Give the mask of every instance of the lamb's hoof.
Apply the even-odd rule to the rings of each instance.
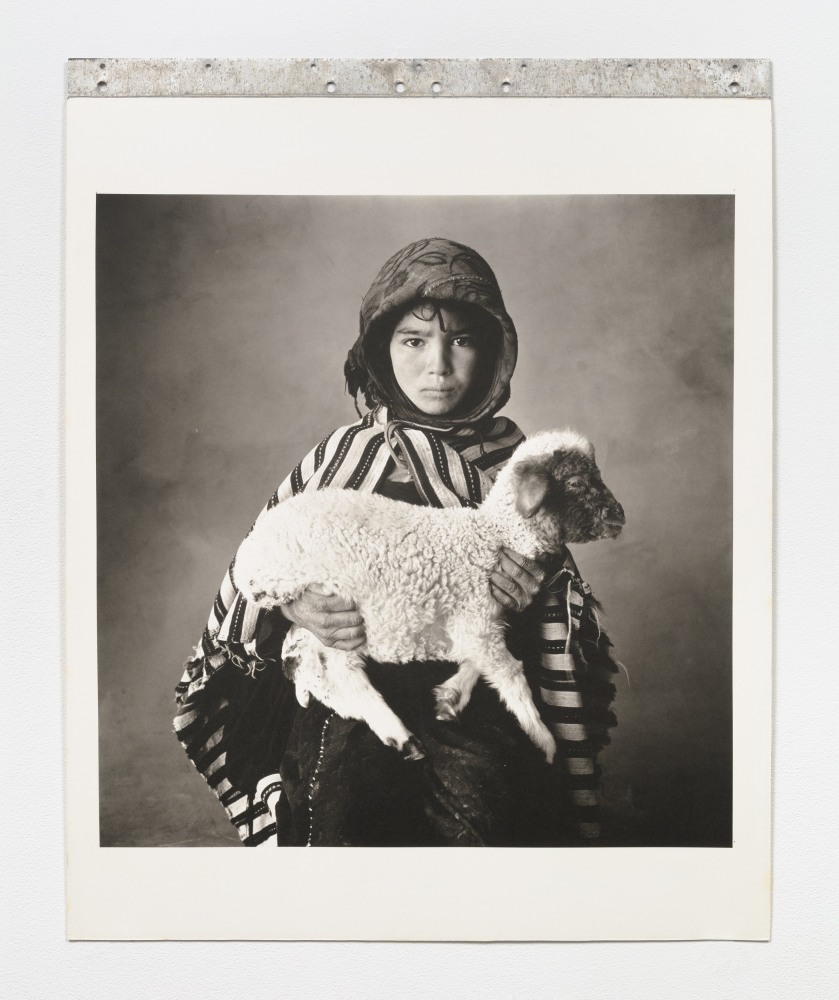
[[[425,759],[426,753],[424,748],[419,740],[415,736],[411,736],[405,743],[402,748],[402,755],[404,760],[411,761],[415,761]]]
[[[556,744],[554,738],[546,730],[546,734],[539,739],[537,744],[544,754],[548,764],[552,764],[554,760],[556,752]]]
[[[439,721],[454,721],[457,717],[457,708],[459,697],[458,692],[443,686],[434,687],[434,692],[436,703],[436,709],[435,718]]]
[[[295,681],[295,676],[301,665],[301,657],[297,648],[293,645],[287,650],[284,648],[282,652],[282,671],[288,680]]]

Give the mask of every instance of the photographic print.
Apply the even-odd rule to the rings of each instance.
[[[204,102],[89,104],[70,121],[68,333],[68,479],[68,731],[70,903],[81,936],[105,936],[523,938],[734,936],[762,927],[768,859],[769,620],[767,616],[771,367],[771,221],[763,173],[745,188],[712,153],[741,126],[732,111],[691,102],[562,102],[563,144],[550,133],[551,103],[471,102],[467,143],[459,140],[454,104],[387,102]],[[224,901],[190,927],[152,902],[147,887],[181,869],[222,890]],[[283,886],[296,920],[279,913],[241,915],[258,884]],[[417,913],[386,929],[379,913],[400,891],[414,894]],[[437,920],[433,883],[457,885],[466,909]],[[529,916],[488,913],[488,894],[532,900]],[[328,916],[317,908],[318,890],[339,879],[348,895]],[[724,913],[718,899],[733,879],[745,887],[741,912]],[[654,156],[674,122],[685,131],[671,163]],[[106,166],[92,165],[83,141],[107,136]],[[628,134],[644,157],[602,155]],[[568,918],[544,916],[549,898],[567,892]],[[351,167],[323,155],[326,145],[357,156]],[[498,130],[519,140],[490,160]],[[597,901],[614,888],[617,904],[602,920]],[[119,890],[138,902],[115,920]],[[523,138],[552,156],[525,157]],[[666,904],[676,885],[691,907]]]
[[[731,523],[734,197],[318,198],[101,195],[97,202],[97,416],[101,843],[110,846],[283,843],[292,846],[570,846],[591,830],[566,828],[600,822],[602,843],[614,846],[731,846]],[[506,626],[527,649],[528,668],[558,671],[555,690],[583,706],[556,712],[557,720],[581,727],[583,740],[559,737],[566,761],[549,768],[487,678],[481,678],[461,718],[437,720],[433,691],[455,672],[450,664],[375,667],[377,690],[412,716],[400,747],[397,721],[377,733],[342,707],[300,706],[279,658],[287,628],[270,609],[240,595],[230,562],[263,503],[278,504],[277,487],[323,441],[280,495],[333,485],[458,510],[477,505],[469,491],[510,460],[521,434],[570,427],[593,443],[603,476],[626,511],[626,526],[614,542],[578,534],[567,544],[577,568],[560,575],[551,594],[571,589],[581,642],[571,672],[597,671],[589,692],[564,679],[564,600],[513,618]],[[165,655],[194,648],[179,694],[178,735],[196,767],[229,810],[235,840],[168,736],[173,665]],[[468,337],[498,340],[472,409],[450,405],[476,349]],[[335,618],[336,642],[354,647],[358,626],[351,608],[317,598],[310,614]],[[348,357],[372,368],[369,405],[358,390],[359,420],[344,375]],[[395,458],[385,441],[398,419],[415,431]],[[457,492],[448,463],[465,454],[475,476]],[[387,536],[377,535],[368,558],[374,574],[385,573]],[[379,627],[400,633],[416,611],[401,606]],[[307,541],[326,573],[329,557],[313,523]],[[412,358],[394,375],[400,352],[428,355],[415,377]],[[436,593],[417,565],[423,588],[410,602],[433,603]],[[508,599],[525,605],[535,584],[527,579]],[[521,515],[509,538],[534,524]],[[419,543],[414,559],[438,557]],[[562,516],[574,519],[566,492]]]

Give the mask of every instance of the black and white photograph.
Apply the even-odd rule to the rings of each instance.
[[[524,940],[759,935],[768,921],[768,740],[769,343],[764,339],[770,227],[763,108],[696,102],[475,102],[464,144],[460,102],[98,102],[76,105],[71,119],[68,284],[69,541],[68,640],[68,892],[73,933],[83,936]],[[155,887],[187,877],[196,896],[187,916],[155,904]],[[561,892],[569,905],[549,918],[515,900],[548,900]],[[289,901],[281,910],[250,891],[255,879]],[[318,899],[338,879],[343,900],[325,912]],[[462,902],[440,912],[433,897],[445,884]],[[739,143],[744,154],[730,163],[712,152]],[[631,135],[635,152],[610,156]],[[520,140],[498,150],[499,130]]]
[[[2,19],[8,74],[2,107],[2,465],[5,790],[2,995],[17,998],[275,997],[417,1000],[816,1000],[837,995],[836,913],[839,896],[835,636],[839,488],[837,174],[836,7],[820,4],[564,0],[276,3],[54,4],[11,2]]]
[[[100,195],[97,201],[97,468],[100,833],[102,846],[268,846],[727,847],[731,845],[731,600],[734,197],[728,195],[411,198]]]

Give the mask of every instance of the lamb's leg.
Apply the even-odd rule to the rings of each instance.
[[[552,762],[556,752],[555,740],[540,716],[532,697],[532,693],[524,674],[523,665],[511,655],[502,641],[491,643],[469,658],[489,684],[497,690],[503,702],[516,718],[523,731],[545,755],[548,762]]]
[[[303,704],[307,703],[309,694],[344,718],[364,721],[382,742],[399,750],[406,759],[417,760],[425,756],[419,740],[408,730],[369,681],[361,655],[325,647],[310,633],[296,627],[289,634],[284,646],[283,663],[286,674],[294,681],[298,700]]]
[[[466,659],[461,664],[457,672],[444,682],[433,689],[436,703],[436,718],[441,721],[454,720],[468,703],[475,685],[480,676],[480,672],[470,659]]]

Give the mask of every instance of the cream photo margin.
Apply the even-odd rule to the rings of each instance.
[[[475,99],[469,105],[469,147],[464,148],[462,101],[298,98],[134,98],[106,100],[72,98],[67,106],[66,285],[66,726],[68,935],[75,939],[491,940],[605,940],[768,939],[770,927],[772,628],[772,121],[770,100],[690,99]],[[95,226],[97,193],[377,195],[726,194],[735,195],[733,671],[734,734],[733,843],[732,848],[489,849],[457,852],[453,849],[286,849],[275,854],[222,848],[103,848],[99,846],[96,602],[95,307]],[[418,135],[432,135],[445,160],[399,157],[399,149]],[[176,886],[190,887],[189,916],[177,905]]]

